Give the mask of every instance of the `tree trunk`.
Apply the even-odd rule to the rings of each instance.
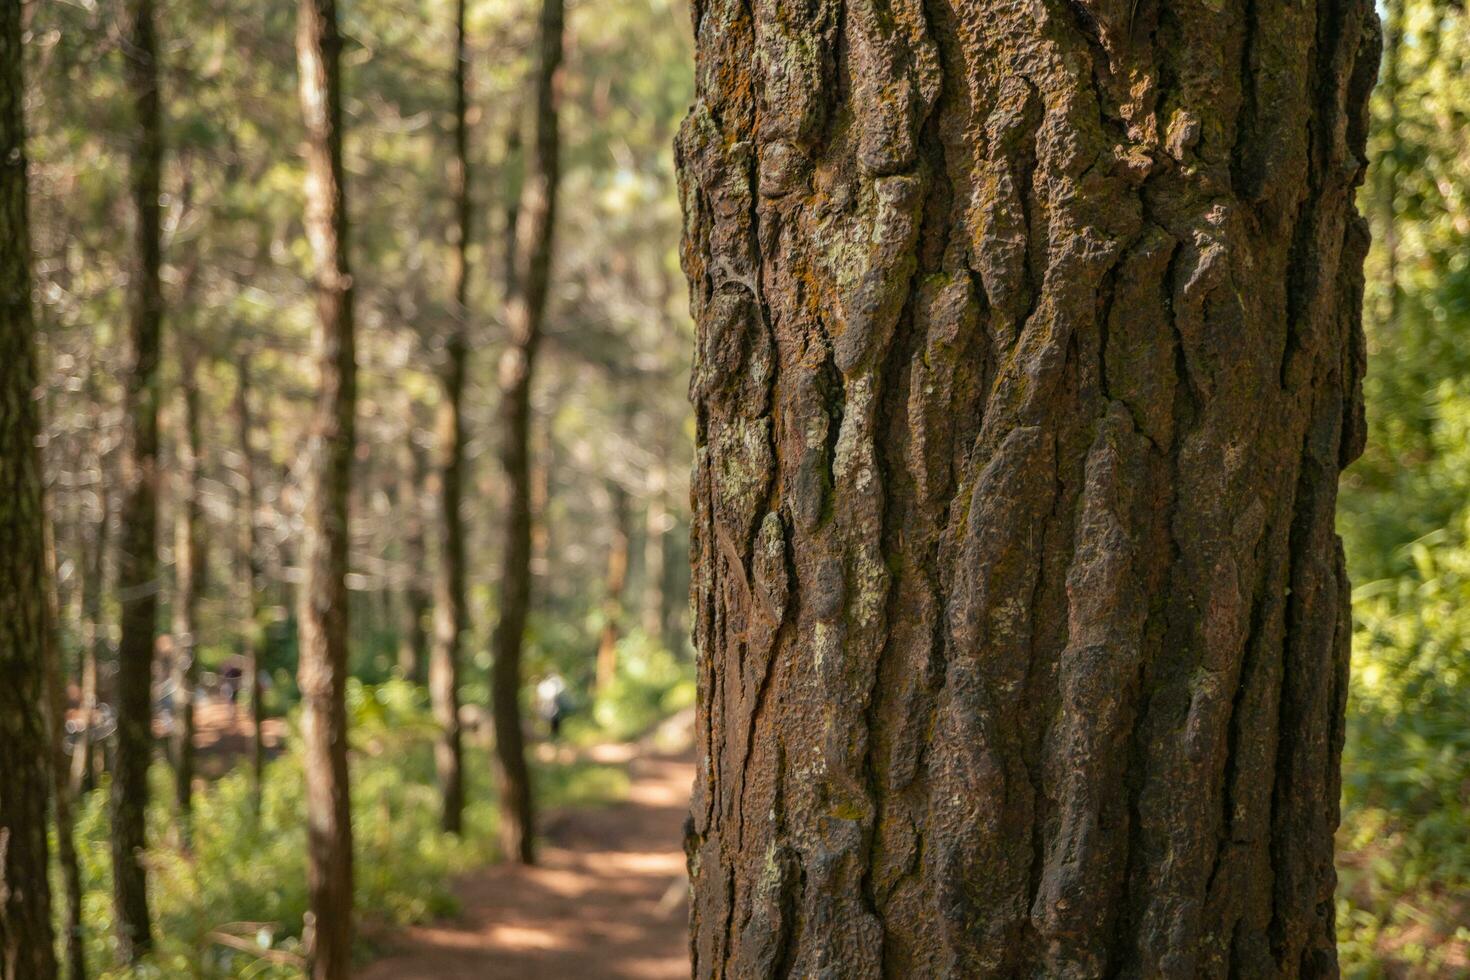
[[[135,962],[153,945],[142,854],[145,847],[145,815],[148,799],[147,772],[152,758],[151,683],[159,587],[156,547],[157,528],[159,367],[163,306],[161,289],[160,186],[163,154],[153,0],[127,0],[123,7],[122,47],[133,110],[134,140],[130,170],[135,218],[133,232],[134,278],[130,288],[129,359],[125,372],[122,484],[117,591],[121,609],[116,692],[117,740],[110,799],[115,924],[121,961]]]
[[[307,191],[305,224],[313,252],[318,321],[316,336],[319,388],[307,449],[308,471],[304,510],[303,583],[299,593],[299,684],[303,701],[302,727],[308,806],[308,887],[313,935],[309,956],[313,980],[346,980],[351,965],[353,862],[348,779],[346,706],[348,620],[348,507],[354,446],[355,370],[352,280],[347,261],[348,229],[342,157],[342,123],[339,57],[341,48],[335,0],[299,0],[296,39],[300,97],[307,133]]]
[[[78,536],[80,554],[81,658],[79,685],[83,726],[78,736],[71,759],[70,790],[74,797],[94,784],[95,774],[92,763],[94,748],[92,733],[97,723],[98,688],[98,665],[106,645],[102,609],[110,510],[110,476],[106,462],[107,456],[99,447],[96,456],[96,481],[95,520],[88,538],[87,519],[83,518]],[[101,442],[100,412],[93,403],[94,438]],[[88,400],[97,398],[89,370]]]
[[[464,800],[459,699],[460,646],[468,627],[462,501],[464,428],[462,406],[468,347],[468,251],[472,226],[468,140],[466,0],[457,0],[455,7],[454,126],[454,148],[449,175],[456,215],[450,271],[453,317],[440,378],[440,399],[436,424],[440,531],[438,575],[435,586],[434,636],[430,662],[430,690],[433,710],[440,732],[435,751],[437,777],[442,796],[441,825],[446,832],[461,833]]]
[[[555,81],[563,50],[563,0],[543,0],[540,18],[535,89],[534,135],[518,209],[515,264],[506,310],[508,343],[499,364],[502,465],[510,488],[504,526],[504,555],[500,581],[500,616],[493,639],[492,696],[498,766],[502,790],[501,841],[506,858],[528,864],[534,861],[532,793],[525,757],[519,706],[521,646],[530,603],[531,511],[531,470],[528,451],[531,385],[548,290],[559,166],[559,145]]]
[[[75,840],[74,799],[70,785],[65,744],[67,703],[63,653],[60,641],[60,605],[56,590],[56,555],[55,528],[47,515],[43,521],[45,556],[45,572],[48,584],[45,635],[47,650],[45,671],[47,722],[50,730],[51,792],[58,861],[65,892],[65,906],[61,920],[68,980],[85,980],[87,975],[83,926],[83,894]],[[43,502],[43,514],[48,510]]]
[[[518,218],[520,202],[519,188],[512,181],[519,168],[522,148],[522,132],[525,115],[524,108],[513,103],[509,109],[509,118],[504,150],[500,168],[510,185],[506,194],[501,227],[503,248],[502,257],[502,272],[505,294],[508,298],[518,288],[517,263],[519,258],[518,239]]]
[[[608,481],[608,489],[611,507],[610,522],[610,536],[602,613],[603,625],[600,633],[596,664],[596,688],[599,693],[606,692],[614,680],[617,664],[617,647],[622,631],[623,597],[626,582],[629,554],[629,537],[628,528],[629,514],[628,495],[622,486],[614,481]]]
[[[429,646],[424,620],[431,600],[422,583],[423,573],[427,565],[422,501],[425,465],[421,451],[414,443],[413,413],[411,403],[407,410],[408,433],[403,446],[402,462],[398,469],[397,509],[402,525],[403,560],[408,569],[408,575],[398,593],[400,623],[399,636],[398,667],[403,677],[416,683],[423,681]]]
[[[533,414],[530,437],[530,510],[531,532],[530,570],[533,583],[544,584],[551,571],[552,541],[550,519],[552,472],[554,465],[555,443],[552,420],[545,416],[536,419]]]
[[[237,570],[241,636],[246,664],[245,686],[248,692],[251,721],[250,765],[252,810],[256,816],[260,815],[263,778],[264,754],[261,736],[261,727],[264,715],[260,674],[264,643],[263,630],[260,620],[261,570],[258,558],[255,519],[258,498],[253,451],[253,422],[249,404],[250,376],[248,355],[241,350],[236,366],[236,417],[241,458],[237,507]]]
[[[0,980],[49,980],[56,972],[48,872],[47,819],[49,738],[42,706],[48,653],[42,472],[37,444],[40,428],[36,387],[35,330],[32,309],[23,99],[21,5],[17,0],[0,1],[0,221],[6,230],[0,237],[0,542],[0,698]]]
[[[1335,974],[1332,838],[1337,819],[1349,632],[1347,585],[1333,518],[1338,472],[1362,447],[1360,304],[1366,229],[1353,208],[1379,37],[1369,0],[1196,3],[1041,0],[1036,4],[835,1],[794,9],[767,0],[696,2],[698,97],[677,141],[686,229],[683,259],[698,325],[693,548],[699,673],[699,770],[687,843],[694,882],[692,941],[695,976],[1327,976]]]
[[[659,459],[648,481],[643,550],[644,574],[641,615],[643,631],[651,640],[668,647],[667,627],[666,546],[668,515],[668,505],[665,498],[664,451],[659,445]]]
[[[198,357],[192,338],[180,337],[180,390],[182,406],[181,435],[178,458],[178,504],[175,529],[175,594],[172,612],[174,701],[175,713],[172,741],[176,797],[185,832],[192,809],[192,787],[194,771],[194,701],[198,675],[197,654],[197,607],[202,588],[205,559],[199,484],[202,447],[199,412]]]

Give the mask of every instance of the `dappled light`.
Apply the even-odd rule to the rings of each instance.
[[[523,977],[537,975],[569,978],[677,978],[689,974],[681,943],[686,915],[683,852],[676,846],[694,772],[687,762],[645,757],[632,762],[627,800],[591,810],[568,812],[550,821],[547,846],[537,868],[500,867],[462,879],[455,891],[461,910],[447,923],[414,927],[385,940],[385,955],[362,975],[370,980],[406,977]]]
[[[1304,0],[1300,3],[581,0],[0,0],[0,980],[453,980],[457,978],[1335,976],[1364,980],[1470,978],[1470,43],[1470,10],[1442,0]]]

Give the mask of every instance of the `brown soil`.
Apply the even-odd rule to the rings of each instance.
[[[495,980],[501,978],[668,980],[689,976],[686,942],[687,890],[681,836],[694,770],[689,760],[644,755],[630,760],[631,787],[628,800],[610,807],[569,812],[549,819],[536,867],[497,865],[468,874],[454,886],[462,911],[456,918],[376,937],[373,941],[387,954],[359,973],[360,980]],[[614,761],[619,746],[602,750],[606,761]]]
[[[210,780],[219,778],[238,766],[248,756],[253,725],[246,707],[221,698],[208,700],[195,707],[195,730],[196,764],[200,778]],[[281,750],[286,734],[286,721],[279,718],[268,718],[261,721],[262,739],[267,759],[274,758]],[[161,737],[167,734],[156,727],[156,732]]]

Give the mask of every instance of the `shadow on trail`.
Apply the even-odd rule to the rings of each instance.
[[[471,872],[454,885],[462,909],[458,917],[389,934],[377,940],[385,955],[360,972],[361,980],[493,980],[497,978],[620,978],[654,980],[689,976],[686,942],[687,894],[681,836],[694,770],[690,760],[646,755],[631,759],[629,799],[608,807],[562,813],[548,820],[536,868],[497,865]],[[604,747],[603,754],[625,748]]]

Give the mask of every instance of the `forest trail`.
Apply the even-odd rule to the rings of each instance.
[[[498,864],[469,873],[454,885],[462,909],[456,917],[391,933],[377,940],[385,955],[357,974],[361,980],[453,980],[620,978],[650,980],[689,976],[686,941],[687,897],[682,831],[695,769],[689,758],[639,754],[626,745],[601,747],[599,761],[630,761],[629,799],[611,806],[553,814],[546,822],[535,868]]]

